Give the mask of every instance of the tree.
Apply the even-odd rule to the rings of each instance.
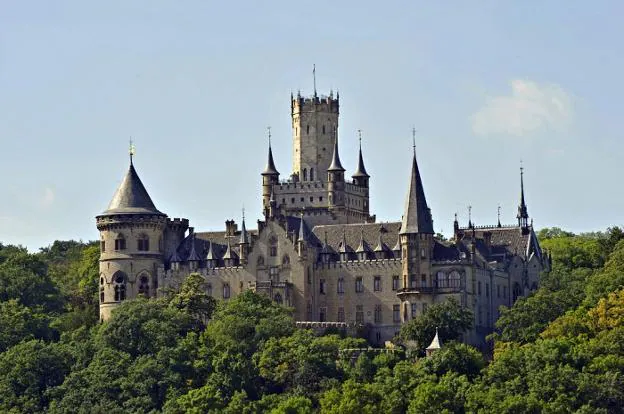
[[[472,327],[473,319],[472,313],[467,309],[463,307],[454,298],[450,298],[442,303],[431,305],[425,313],[418,316],[402,326],[399,335],[400,340],[404,342],[411,340],[415,341],[420,352],[424,352],[424,349],[429,345],[433,338],[437,327],[439,336],[442,341],[449,341],[459,339],[464,332]]]
[[[208,295],[205,291],[205,280],[199,273],[192,273],[186,279],[178,291],[171,299],[170,306],[188,314],[199,324],[198,328],[203,329],[210,318],[216,306],[216,302],[214,298]]]

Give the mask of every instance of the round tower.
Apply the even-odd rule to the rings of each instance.
[[[157,295],[158,283],[158,269],[164,266],[163,256],[164,244],[163,238],[168,216],[157,210],[134,168],[131,157],[129,168],[106,211],[96,217],[97,228],[100,233],[100,245],[101,249],[99,282],[100,320],[106,320],[110,317],[112,310],[125,300],[134,298],[140,295],[152,297]]]
[[[332,161],[327,170],[328,184],[327,183],[328,193],[328,207],[343,207],[345,202],[345,195],[344,197],[345,185],[344,174],[345,170],[341,163],[339,156],[338,141],[337,131],[334,131],[335,138],[334,141]]]
[[[269,130],[269,140],[268,159],[267,164],[262,174],[262,184],[263,206],[263,210],[265,217],[269,217],[270,213],[271,202],[271,198],[273,191],[273,186],[279,183],[279,173],[276,168],[274,162],[273,158],[270,137],[270,128]]]

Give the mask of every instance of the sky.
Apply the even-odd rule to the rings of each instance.
[[[624,2],[567,0],[487,1],[329,1],[303,2],[267,1],[109,1],[105,2],[0,0],[0,242],[27,246],[32,252],[57,240],[97,240],[95,216],[105,210],[128,167],[128,141],[131,136],[136,148],[135,167],[158,209],[173,217],[186,217],[197,230],[222,230],[226,219],[240,220],[244,206],[249,229],[261,215],[261,172],[267,160],[267,126],[271,126],[274,158],[283,179],[291,173],[290,92],[313,93],[313,64],[319,93],[340,92],[339,154],[349,175],[356,169],[358,128],[362,130],[364,162],[371,177],[371,209],[379,222],[401,220],[411,164],[412,128],[416,128],[417,157],[436,231],[450,235],[454,213],[465,226],[470,204],[475,225],[495,224],[500,204],[502,223],[514,223],[519,199],[519,167],[523,162],[527,208],[537,228],[556,226],[575,232],[602,230],[622,223],[624,196],[621,183],[624,146],[622,135],[624,53],[622,49]]]

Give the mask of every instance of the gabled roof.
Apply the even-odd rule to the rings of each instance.
[[[150,214],[165,215],[157,210],[148,193],[141,181],[132,163],[131,162],[129,168],[120,185],[116,191],[107,209],[100,215],[129,214]]]
[[[427,204],[415,154],[414,152],[411,175],[405,205],[404,213],[402,221],[401,234],[416,233],[434,234],[433,225],[430,211]]]

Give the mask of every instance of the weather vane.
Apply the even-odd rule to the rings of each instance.
[[[129,151],[130,161],[132,164],[132,159],[135,154],[135,147],[133,143],[132,137],[130,137],[129,142]]]
[[[271,126],[267,126],[268,137],[269,143],[269,147],[271,144]]]

